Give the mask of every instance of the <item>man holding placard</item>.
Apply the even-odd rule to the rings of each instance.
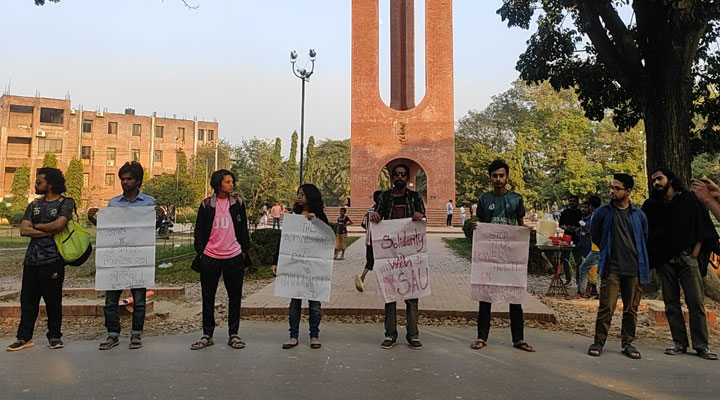
[[[139,162],[133,161],[124,164],[120,169],[118,174],[124,194],[111,198],[108,203],[108,207],[155,207],[157,202],[153,197],[139,191],[143,181],[144,171],[142,166]],[[100,343],[99,350],[109,350],[119,345],[119,337],[121,329],[119,314],[119,300],[125,287],[106,291],[104,311],[105,323],[108,333],[107,341]],[[133,310],[130,349],[138,349],[142,347],[141,337],[143,332],[146,306],[146,287],[130,287],[133,299]],[[89,221],[97,226],[97,220],[98,208],[90,208],[87,213]],[[156,206],[155,211],[156,225],[164,218],[164,210]],[[151,260],[146,261],[142,264],[150,262],[154,269],[154,255]],[[144,219],[141,212],[137,210],[138,219]],[[154,249],[154,229],[153,229],[151,245]],[[106,249],[97,248],[96,253],[100,253]],[[115,217],[108,215],[104,217],[109,219]],[[97,268],[104,267],[96,264]]]
[[[480,238],[479,226],[474,222],[473,265],[473,275],[471,279],[471,298],[479,301],[478,324],[478,338],[469,346],[473,349],[478,350],[486,346],[489,334],[492,302],[487,300],[508,300],[509,304],[513,347],[530,352],[535,352],[534,348],[524,341],[524,320],[522,306],[519,299],[527,284],[527,256],[529,249],[529,231],[506,230],[508,232],[487,232],[488,252],[476,248],[476,243]],[[506,188],[510,168],[503,160],[494,160],[487,169],[494,189],[482,195],[478,201],[477,216],[480,222],[513,226],[524,226],[525,209],[522,196]],[[495,262],[494,274],[484,273],[476,270],[476,266],[485,261]],[[504,287],[492,278],[495,274],[503,281]],[[516,250],[508,246],[522,244]],[[501,291],[503,296],[497,296]]]
[[[370,215],[370,221],[378,225],[381,220],[388,220],[410,218],[415,222],[421,221],[425,216],[425,208],[422,198],[417,192],[407,189],[410,167],[404,163],[398,163],[391,169],[391,177],[393,184],[393,188],[382,193],[379,197],[376,209]],[[416,286],[414,280],[407,289],[395,294],[405,299],[406,307],[407,330],[406,339],[412,349],[422,349],[422,345],[418,338],[419,297],[429,293],[429,281],[426,248],[424,244],[425,232],[423,223],[422,232],[415,231],[414,240],[404,238],[403,243],[410,243],[416,246],[422,241],[423,245],[420,249],[425,250],[425,255],[416,257],[414,261],[422,266],[419,271],[425,271],[425,281],[419,276],[414,277],[419,281]],[[373,228],[373,245],[374,257],[378,264],[376,271],[378,278],[378,283],[385,297],[385,338],[380,347],[389,349],[395,346],[397,338],[397,319],[396,302],[384,289],[386,284],[384,276],[380,282],[380,261],[383,257],[381,250],[383,246],[375,244],[376,240],[383,241],[384,236],[377,231],[382,225]],[[403,258],[390,266],[390,269],[407,268],[413,261]],[[414,290],[417,285],[418,290]]]

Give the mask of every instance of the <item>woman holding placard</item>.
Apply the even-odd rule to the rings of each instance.
[[[303,184],[298,188],[293,213],[305,215],[309,221],[316,217],[329,226],[330,225],[324,211],[324,205],[320,191],[315,185],[309,184]],[[289,323],[290,339],[282,345],[283,349],[289,349],[298,345],[299,329],[301,314],[302,299],[296,298],[292,298],[289,307]],[[321,346],[319,339],[319,326],[321,319],[321,305],[320,301],[308,300],[309,306],[309,324],[311,344],[311,349],[319,349]],[[273,274],[277,276],[277,266],[279,255],[279,243],[274,258],[274,263],[271,267]]]

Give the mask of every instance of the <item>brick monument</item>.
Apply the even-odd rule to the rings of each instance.
[[[426,94],[419,104],[415,105],[414,90],[414,0],[391,0],[391,105],[387,106],[381,99],[379,89],[379,0],[352,0],[352,84],[351,129],[351,194],[352,206],[365,208],[372,205],[372,193],[378,189],[378,177],[384,166],[390,169],[397,162],[403,161],[411,165],[410,180],[413,190],[419,168],[425,172],[427,179],[426,207],[430,210],[443,210],[448,199],[455,199],[454,115],[453,106],[453,55],[452,0],[426,0]]]

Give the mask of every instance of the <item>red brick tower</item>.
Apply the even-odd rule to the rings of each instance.
[[[415,107],[414,90],[414,0],[391,0],[391,107],[387,106],[381,99],[379,89],[379,0],[352,0],[352,88],[351,131],[351,198],[353,207],[367,207],[372,205],[372,194],[377,188],[378,176],[385,165],[389,169],[399,161],[407,162],[411,167],[410,182],[414,185],[418,170],[422,168],[427,177],[427,208],[436,210],[444,209],[446,202],[455,198],[455,179],[453,89],[453,55],[452,0],[426,0],[426,95]]]

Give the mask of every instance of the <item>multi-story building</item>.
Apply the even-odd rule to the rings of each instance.
[[[122,191],[117,174],[120,166],[127,161],[140,161],[149,177],[174,172],[176,167],[176,151],[184,151],[189,160],[202,146],[213,145],[218,139],[218,123],[182,119],[157,117],[155,112],[152,116],[135,115],[134,109],[126,109],[124,114],[95,111],[91,112],[72,108],[70,100],[4,95],[0,97],[0,195],[4,199],[10,196],[14,173],[17,168],[25,165],[29,166],[31,173],[31,193],[37,169],[41,167],[45,152],[55,152],[59,168],[64,171],[73,157],[80,157],[84,166],[84,180],[83,201],[87,206],[105,205],[108,199]]]

